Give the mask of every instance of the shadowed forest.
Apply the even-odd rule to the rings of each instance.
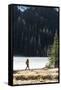
[[[49,51],[51,47],[52,46],[54,41],[55,33],[57,33],[57,38],[59,33],[58,34],[59,25],[58,27],[59,21],[57,20],[59,20],[58,16],[59,16],[58,8],[40,7],[36,7],[24,6],[20,7],[22,6],[15,6],[15,4],[12,10],[12,29],[14,42],[13,43],[14,55],[25,56],[39,56],[44,57],[48,56]]]

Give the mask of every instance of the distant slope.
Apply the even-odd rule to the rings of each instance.
[[[55,8],[39,7],[31,7],[23,12],[20,11],[17,7],[16,5],[14,8],[14,13],[12,10],[12,14],[14,14],[13,18],[14,16],[13,20],[12,18],[13,25],[12,29],[14,29],[13,31],[13,35],[14,43],[13,41],[14,45],[13,47],[14,49],[14,55],[29,56],[49,56],[47,55],[48,51],[48,49],[53,43],[54,36],[56,31],[58,35],[58,29],[59,29],[58,25],[59,19],[58,21],[59,17],[58,19],[59,14],[55,9]]]

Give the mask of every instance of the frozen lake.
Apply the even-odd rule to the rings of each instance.
[[[45,67],[45,66],[48,62],[48,57],[15,57],[14,55],[13,60],[13,70],[19,70],[27,68],[26,67],[26,63],[25,63],[27,59],[29,59],[29,63],[30,69],[34,69],[41,68]]]

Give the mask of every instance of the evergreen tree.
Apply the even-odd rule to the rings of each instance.
[[[58,50],[59,46],[58,45],[58,39],[57,32],[55,33],[54,42],[51,48],[50,55],[50,60],[49,58],[50,62],[49,60],[49,66],[52,67],[58,67],[58,52],[59,54]]]

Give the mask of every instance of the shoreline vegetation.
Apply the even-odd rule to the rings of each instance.
[[[57,82],[58,82],[58,80],[59,74],[58,76],[59,72],[58,74],[58,68],[50,68],[52,69],[44,68],[40,68],[42,69],[37,69],[23,70],[17,70],[13,71],[13,85],[17,85],[18,83],[18,85],[23,84],[28,84],[41,83],[49,83],[54,82],[52,83]]]

